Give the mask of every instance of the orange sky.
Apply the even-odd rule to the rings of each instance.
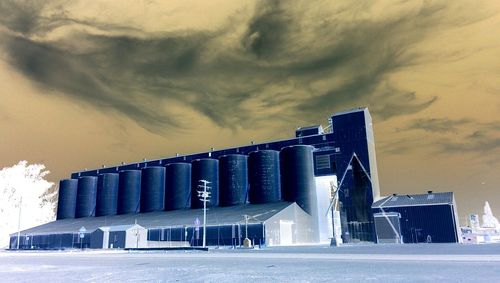
[[[191,1],[0,1],[0,166],[11,166],[21,160],[44,163],[51,172],[49,179],[56,182],[78,170],[173,155],[246,144],[252,140],[263,141],[292,137],[296,126],[325,123],[331,113],[359,106],[368,106],[374,119],[377,156],[382,194],[401,193],[419,193],[428,191],[455,191],[462,225],[467,212],[481,213],[484,201],[489,200],[494,212],[500,215],[500,56],[500,4],[495,1],[377,1],[365,3],[361,1]]]

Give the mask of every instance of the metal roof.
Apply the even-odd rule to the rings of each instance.
[[[401,217],[401,214],[397,212],[383,212],[385,213],[380,212],[378,213],[374,213],[373,215],[375,218],[380,217],[384,218],[387,217]]]
[[[453,204],[453,192],[433,192],[431,193],[424,194],[400,195],[396,194],[382,198],[372,204],[372,208],[379,208],[407,206],[437,205],[449,204]]]
[[[123,225],[127,226],[137,224],[145,228],[169,227],[178,226],[194,226],[195,219],[203,220],[203,209],[185,209],[183,210],[165,211],[145,213],[120,215],[57,220],[40,226],[21,231],[21,234],[47,234],[70,233],[77,233],[79,229],[83,226],[90,232],[94,231],[100,227],[109,227]],[[207,225],[216,225],[240,223],[244,223],[244,215],[250,215],[249,223],[259,223],[265,221],[292,204],[289,202],[275,202],[277,203],[257,204],[250,204],[226,207],[215,207],[207,210]]]
[[[133,228],[140,228],[145,229],[145,228],[137,224],[132,224],[130,225],[119,225],[109,226],[99,227],[98,229],[102,230],[103,231],[115,232],[116,231],[126,231]]]

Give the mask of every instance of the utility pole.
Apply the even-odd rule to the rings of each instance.
[[[21,216],[22,200],[22,196],[20,197],[19,206],[19,210],[18,221],[18,225],[17,242],[17,250],[19,250],[20,244],[20,232],[21,220]]]
[[[199,183],[198,187],[203,189],[202,191],[198,191],[197,190],[199,199],[203,202],[203,243],[202,245],[204,249],[206,246],[206,208],[207,202],[210,202],[211,191],[207,191],[211,189],[212,188],[206,185],[212,182],[210,182],[206,180],[199,180],[200,184]]]

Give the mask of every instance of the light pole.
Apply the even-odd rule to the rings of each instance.
[[[244,215],[245,219],[245,238],[248,239],[248,225],[249,215]]]
[[[20,234],[21,218],[21,214],[22,200],[22,196],[20,197],[19,206],[19,210],[18,221],[18,225],[17,242],[17,250],[19,250],[20,242]]]
[[[252,243],[248,237],[248,221],[250,218],[250,216],[245,214],[244,216],[245,220],[245,238],[243,242],[244,243],[244,247],[249,248],[252,246]]]
[[[198,188],[202,188],[203,190],[202,191],[198,190],[198,195],[199,199],[203,202],[203,243],[202,245],[204,249],[206,246],[206,206],[207,202],[211,202],[210,201],[211,192],[207,191],[211,189],[212,188],[206,185],[212,182],[210,182],[206,180],[199,180],[200,184],[199,183]]]

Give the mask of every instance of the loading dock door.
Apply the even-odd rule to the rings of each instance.
[[[104,249],[108,249],[109,247],[109,231],[104,231],[103,234],[103,247]]]
[[[280,245],[292,245],[292,229],[293,221],[281,220],[280,221]]]

